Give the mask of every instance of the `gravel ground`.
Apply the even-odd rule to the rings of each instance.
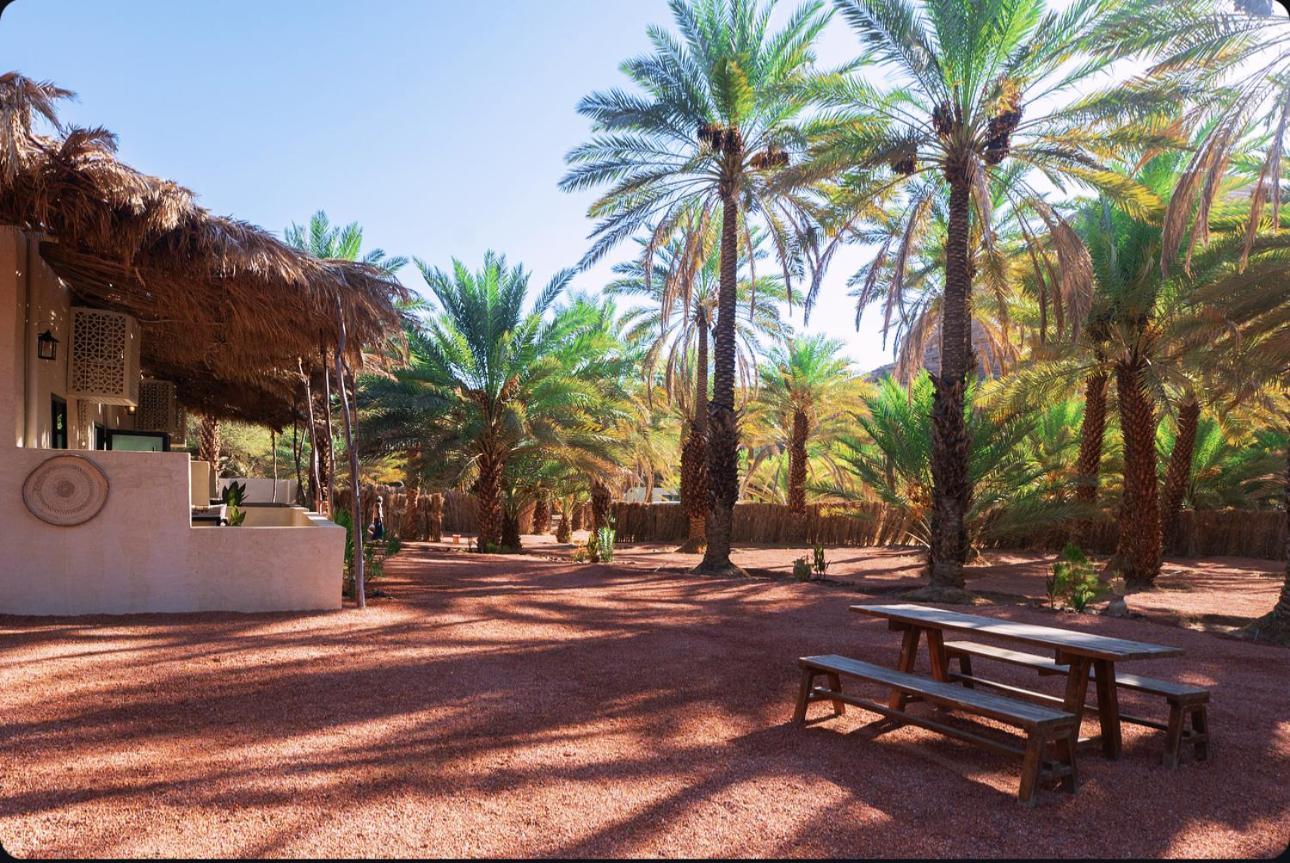
[[[1267,613],[1276,604],[1285,571],[1283,562],[1235,557],[1173,558],[1166,560],[1154,591],[1129,595],[1127,602],[1130,610],[1153,619],[1221,632],[1231,630]],[[886,547],[882,548],[836,548],[827,550],[828,577],[876,594],[895,593],[923,585],[923,556],[911,548]],[[1056,556],[1052,554],[987,550],[982,560],[965,570],[971,590],[989,595],[1008,595],[1045,602],[1045,582]],[[702,556],[676,553],[674,544],[638,543],[616,548],[616,564],[681,572],[695,567]],[[791,576],[793,560],[804,555],[811,559],[811,550],[794,547],[742,547],[732,552],[733,561],[751,572]],[[552,536],[524,536],[526,549],[535,555],[568,558],[573,546],[556,544]],[[1100,567],[1105,558],[1093,558]],[[574,535],[583,539],[585,531]]]
[[[1060,625],[1183,647],[1186,657],[1140,664],[1142,672],[1210,686],[1213,760],[1168,772],[1159,763],[1160,733],[1126,727],[1124,758],[1111,763],[1090,752],[1079,762],[1084,784],[1074,797],[1048,792],[1033,811],[1014,801],[1019,763],[913,727],[877,734],[874,715],[859,711],[800,730],[789,727],[798,655],[831,651],[892,664],[898,644],[883,623],[847,612],[848,603],[867,599],[852,588],[757,580],[707,580],[629,566],[577,566],[530,557],[465,557],[414,544],[388,566],[385,597],[366,610],[312,615],[214,615],[0,620],[0,844],[16,856],[513,856],[1273,856],[1290,838],[1290,652],[1149,621],[1072,616],[1002,604],[979,609],[1000,618]],[[1019,670],[998,670],[998,678],[1047,687]]]

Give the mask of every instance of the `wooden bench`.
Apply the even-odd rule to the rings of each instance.
[[[1165,766],[1175,769],[1179,764],[1183,743],[1190,745],[1196,760],[1207,760],[1209,740],[1207,718],[1208,690],[1195,686],[1118,672],[1114,676],[1117,687],[1163,697],[1170,708],[1167,724],[1146,718],[1120,714],[1121,721],[1166,731],[1165,751],[1162,759]],[[1043,656],[970,641],[948,641],[944,645],[947,656],[957,659],[960,671],[957,676],[968,688],[977,683],[1003,691],[1060,703],[1060,699],[978,678],[973,676],[971,658],[975,656],[1033,669],[1042,674],[1067,674],[1069,667]]]
[[[802,679],[793,722],[800,727],[805,723],[809,702],[825,700],[832,703],[834,716],[844,714],[846,704],[851,704],[904,723],[910,723],[973,743],[994,751],[1024,756],[1018,798],[1025,805],[1034,806],[1036,788],[1040,780],[1060,779],[1062,790],[1073,794],[1076,789],[1075,739],[1078,733],[1076,718],[1069,713],[960,686],[837,655],[825,655],[799,658]],[[937,706],[969,712],[1021,729],[1027,739],[1024,747],[1013,745],[926,717],[906,713],[901,705],[909,695]],[[893,701],[885,704],[842,692],[841,676],[880,684],[893,690]],[[815,682],[819,676],[827,677],[829,688],[817,687]],[[1046,759],[1045,752],[1051,742],[1055,751],[1055,760]]]

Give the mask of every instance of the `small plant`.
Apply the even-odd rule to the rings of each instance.
[[[245,483],[230,482],[221,492],[221,499],[226,508],[226,518],[229,526],[239,526],[243,524],[246,514],[244,509],[246,485]]]
[[[396,553],[401,547],[401,541],[396,537],[389,537],[383,542],[372,542],[364,543],[363,555],[364,559],[365,586],[369,586],[383,575],[383,562],[389,556]],[[354,552],[352,522],[351,514],[346,510],[340,509],[333,514],[333,521],[346,529],[344,557],[344,570],[342,591],[344,596],[352,598],[355,593],[353,566]]]
[[[1068,605],[1078,613],[1083,613],[1087,608],[1103,591],[1104,587],[1096,573],[1095,568],[1078,546],[1068,543],[1053,566],[1052,574],[1045,583],[1051,607],[1057,608],[1060,602]]]
[[[815,577],[821,580],[825,578],[826,571],[828,567],[828,563],[825,558],[825,551],[823,546],[817,543],[814,547],[813,552],[814,556],[813,563],[813,570]]]
[[[804,556],[797,559],[793,562],[793,576],[800,582],[806,582],[811,580],[812,576],[812,568],[806,557]]]
[[[616,535],[616,530],[612,527],[607,525],[599,528],[596,533],[596,549],[599,561],[603,563],[611,563],[614,556],[614,546]]]
[[[590,562],[592,558],[592,552],[589,547],[590,543],[590,538],[589,541],[575,544],[572,551],[572,560],[579,563]]]

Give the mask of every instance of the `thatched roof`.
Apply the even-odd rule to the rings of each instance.
[[[42,256],[67,283],[80,303],[125,312],[139,319],[142,331],[141,363],[148,372],[176,383],[180,399],[192,408],[218,416],[243,418],[279,426],[290,422],[298,385],[298,359],[316,374],[321,347],[337,344],[339,307],[345,318],[350,354],[357,363],[361,345],[374,345],[399,326],[396,304],[407,295],[395,279],[375,268],[360,263],[316,260],[252,225],[212,214],[195,204],[192,193],[172,182],[139,173],[115,158],[115,138],[103,129],[61,129],[53,104],[70,93],[10,72],[0,77],[0,222],[43,233]],[[42,116],[60,132],[54,138],[33,131],[35,117]]]

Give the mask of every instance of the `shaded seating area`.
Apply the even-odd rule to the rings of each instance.
[[[917,725],[1004,754],[1023,755],[1018,800],[1034,806],[1039,783],[1059,779],[1063,791],[1073,794],[1079,785],[1075,751],[1082,743],[1097,743],[1106,759],[1120,758],[1122,721],[1166,731],[1164,765],[1176,768],[1184,742],[1193,749],[1197,760],[1208,759],[1208,691],[1200,687],[1117,672],[1117,662],[1175,657],[1183,652],[1177,648],[1052,627],[1006,622],[988,617],[911,604],[851,605],[850,611],[886,620],[890,630],[903,634],[896,670],[840,655],[809,656],[798,659],[802,675],[793,724],[804,726],[810,702],[830,700],[834,716],[842,716],[848,703],[882,715],[895,724]],[[1066,676],[1065,693],[1060,697],[974,675],[972,657],[1032,668],[1041,674]],[[928,702],[939,714],[950,711],[1002,723],[1021,730],[1024,746],[936,718],[906,712],[907,704],[917,701]],[[1121,688],[1164,697],[1170,708],[1168,723],[1121,714],[1116,691]],[[1055,653],[1055,660],[1013,649],[968,641],[944,641],[945,630],[972,633],[1018,644],[1048,648]],[[885,703],[856,696],[842,687],[843,677],[885,687],[889,694]],[[1079,738],[1084,710],[1095,710],[1101,732],[1097,738]],[[931,677],[913,672],[920,641],[926,641]],[[1096,690],[1096,704],[1085,705],[1090,679]],[[814,684],[820,675],[828,679],[828,688]],[[959,663],[959,672],[950,672],[951,657]]]

